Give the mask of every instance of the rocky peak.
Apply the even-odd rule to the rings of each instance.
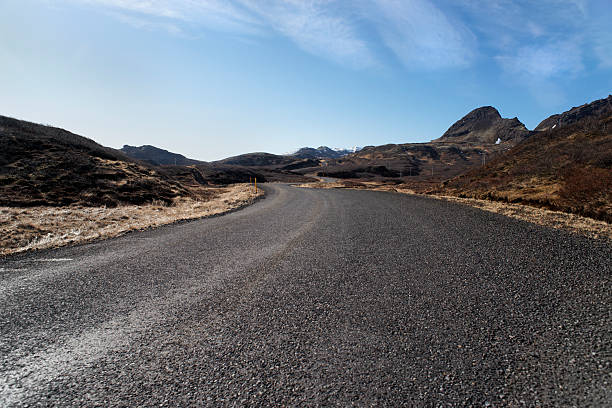
[[[456,122],[438,139],[433,142],[465,142],[483,144],[494,144],[499,138],[501,142],[517,143],[528,136],[529,130],[516,117],[511,119],[502,118],[497,109],[491,106],[485,106],[473,110]]]
[[[493,120],[500,119],[501,115],[497,109],[491,106],[486,106],[478,108],[473,110],[463,117],[459,122],[466,121],[474,121]]]

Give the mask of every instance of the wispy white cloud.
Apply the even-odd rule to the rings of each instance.
[[[460,21],[451,21],[450,17],[428,0],[414,0],[410,1],[396,0],[372,0],[372,7],[366,8],[369,18],[373,20],[386,46],[391,49],[406,66],[421,68],[441,68],[463,66],[469,65],[474,55],[475,37]]]
[[[181,3],[189,3],[187,2],[170,2],[162,0],[82,0],[81,2],[86,3],[95,4],[142,13],[161,17],[176,18],[183,18]]]
[[[604,41],[598,41],[594,48],[595,53],[599,60],[599,66],[602,68],[612,68],[612,35]]]
[[[306,51],[340,62],[360,67],[374,65],[375,61],[366,41],[359,34],[355,23],[350,14],[345,11],[338,2],[327,0],[238,0],[241,5],[252,12],[275,31],[289,38]]]
[[[575,75],[584,69],[584,65],[582,61],[582,51],[578,44],[574,42],[561,42],[532,46],[520,47],[514,55],[504,55],[496,57],[497,60],[506,71],[523,76],[528,76],[534,79],[546,79],[562,75]]]
[[[526,90],[541,105],[550,108],[565,104],[564,85],[568,81],[585,75],[590,67],[588,59],[593,53],[593,46],[599,43],[598,37],[593,30],[593,22],[598,18],[592,6],[600,0],[589,1],[579,0],[539,0],[535,2],[527,0],[465,0],[460,3],[459,11],[478,37],[481,54],[486,61],[498,66],[504,81],[509,81]]]
[[[384,45],[394,53],[402,63],[408,67],[420,69],[433,69],[469,65],[473,56],[474,38],[467,28],[458,21],[453,21],[429,0],[413,0],[409,2],[401,0],[357,0],[349,2],[334,0],[237,0],[246,8],[262,18],[266,24],[294,41],[305,50],[341,62],[346,62],[358,66],[369,66],[377,64],[374,50],[380,46],[375,39],[362,33],[362,27],[367,26],[370,31],[377,33]]]
[[[183,31],[178,25],[168,22],[159,22],[144,18],[132,15],[129,15],[122,12],[109,12],[113,17],[120,21],[138,29],[158,30],[162,30],[174,35],[182,35]]]
[[[111,0],[71,0],[75,2],[91,4],[137,14],[137,17],[124,16],[123,20],[135,26],[150,27],[155,25],[146,25],[143,16],[195,23],[214,29],[229,30],[247,34],[274,32],[286,37],[308,52],[344,64],[359,68],[379,65],[375,50],[380,44],[362,32],[362,27],[367,25],[370,32],[377,32],[385,45],[408,67],[427,69],[468,65],[473,55],[473,40],[468,30],[456,21],[452,21],[429,0],[414,0],[410,2],[394,0],[358,0],[351,2],[336,0]]]
[[[71,0],[74,2],[102,6],[116,10],[138,14],[141,20],[143,16],[166,19],[207,26],[213,29],[228,31],[236,31],[242,33],[251,33],[256,30],[260,22],[249,13],[230,1],[216,0]]]
[[[468,67],[489,60],[496,64],[506,73],[543,79],[565,74],[575,75],[585,68],[584,57],[589,54],[598,58],[602,67],[612,67],[610,47],[611,30],[605,27],[609,22],[601,10],[609,9],[608,0],[540,0],[536,2],[525,0],[435,0],[163,0],[64,0],[103,7],[116,11],[122,20],[136,27],[160,29],[177,33],[202,27],[228,32],[257,40],[274,32],[288,39],[307,52],[346,65],[359,68],[382,65],[389,50],[407,69],[424,70]],[[596,31],[593,27],[596,19],[603,22]]]

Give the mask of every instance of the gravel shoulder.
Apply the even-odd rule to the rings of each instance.
[[[331,189],[350,189],[393,192],[414,195],[422,195],[437,199],[450,201],[470,206],[509,217],[533,223],[539,225],[571,232],[592,238],[607,240],[612,243],[612,224],[607,222],[561,211],[555,211],[527,205],[496,201],[435,194],[421,194],[409,188],[374,182],[355,182],[344,180],[336,180],[332,179],[320,182],[300,184],[299,187],[304,188]]]
[[[416,196],[370,191],[301,189],[284,185],[266,185],[266,199],[228,215],[144,231],[85,245],[10,256],[0,261],[0,406],[51,405],[55,406],[318,405],[455,406],[609,406],[612,401],[611,388],[612,356],[611,271],[612,247],[607,242],[564,232],[446,201]]]

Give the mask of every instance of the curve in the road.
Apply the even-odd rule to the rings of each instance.
[[[383,192],[300,189],[284,185],[266,185],[267,198],[246,209],[221,217],[170,226],[86,245],[8,257],[0,261],[0,405],[241,405],[348,405],[608,405],[611,401],[610,376],[612,357],[610,267],[612,248],[606,243],[530,224],[448,202]]]

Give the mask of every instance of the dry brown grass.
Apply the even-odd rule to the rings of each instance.
[[[525,205],[469,198],[462,198],[451,196],[442,196],[430,195],[431,197],[460,203],[498,214],[544,226],[564,230],[594,238],[600,239],[604,239],[612,241],[612,225],[604,221],[597,220],[566,212],[556,211]]]
[[[339,180],[331,182],[323,182],[325,181],[317,182],[307,183],[296,185],[297,187],[304,188],[332,189],[335,188],[363,189],[367,188],[366,183],[344,180]]]
[[[155,227],[179,221],[216,215],[230,211],[253,202],[256,197],[263,195],[261,190],[256,194],[248,184],[237,184],[224,188],[209,188],[206,193],[207,199],[178,198],[170,206],[160,201],[144,205],[126,205],[112,208],[72,206],[68,207],[34,207],[24,208],[0,207],[0,256],[31,250],[48,248],[115,237],[130,231]]]
[[[612,223],[612,115],[598,118],[588,118],[574,124],[556,129],[535,133],[529,138],[504,154],[492,160],[485,166],[480,166],[431,188],[429,192],[434,194],[517,203],[558,211],[562,211]]]

